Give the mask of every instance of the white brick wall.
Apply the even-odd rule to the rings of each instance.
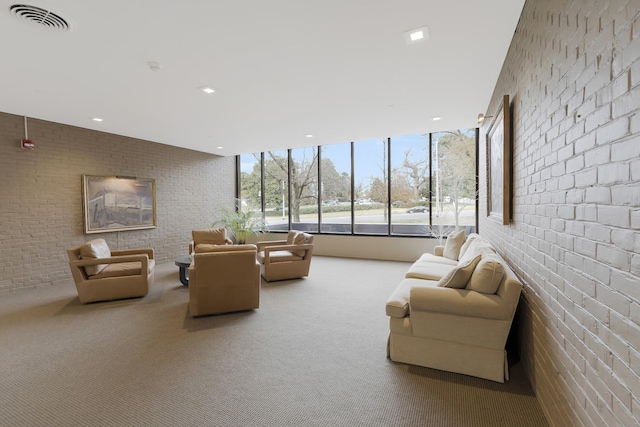
[[[0,294],[24,287],[44,286],[72,282],[65,249],[96,237],[104,237],[112,248],[153,247],[159,262],[170,260],[186,252],[192,229],[211,226],[215,218],[217,205],[231,206],[233,202],[235,161],[232,157],[226,158],[160,144],[33,119],[29,119],[29,137],[36,142],[36,149],[27,152],[18,146],[23,136],[24,117],[0,113]],[[157,195],[157,228],[153,229],[84,235],[82,217],[82,174],[136,176],[156,179]]]
[[[640,426],[640,3],[636,0],[591,0],[583,1],[527,0],[486,115],[493,115],[505,93],[511,96],[513,115],[513,175],[514,191],[512,224],[505,226],[481,215],[479,232],[493,242],[526,284],[517,318],[521,359],[552,426]],[[481,168],[480,212],[486,212],[486,170]],[[486,163],[485,144],[481,144],[480,163]]]

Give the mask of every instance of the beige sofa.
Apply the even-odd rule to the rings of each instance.
[[[87,303],[145,296],[148,292],[149,286],[153,284],[154,278],[154,250],[150,248],[111,251],[103,238],[91,240],[79,246],[74,247],[67,250],[70,268],[81,304]]]
[[[404,278],[387,301],[386,313],[390,318],[390,331],[387,353],[391,360],[479,377],[499,382],[508,381],[508,365],[505,347],[521,291],[522,284],[505,262],[486,241],[476,234],[472,234],[466,239],[460,239],[460,235],[452,236],[445,246],[437,246],[433,254],[424,254],[409,269]]]

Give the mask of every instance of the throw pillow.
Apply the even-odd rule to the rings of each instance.
[[[454,260],[458,260],[458,256],[461,248],[465,241],[466,236],[464,229],[459,231],[450,233],[447,237],[443,254],[444,257]]]
[[[293,244],[294,244],[294,240],[296,236],[298,233],[298,231],[292,230],[290,230],[287,235],[286,244],[290,245]]]
[[[296,232],[295,237],[294,235],[292,244],[295,245],[304,245],[306,242],[306,237],[304,233],[302,232]],[[300,251],[292,250],[291,251],[291,252],[299,256],[304,257],[305,253],[304,249]]]
[[[495,254],[483,256],[482,260],[478,264],[465,288],[481,293],[494,294],[497,290],[505,274],[505,269],[503,265]]]
[[[81,258],[91,259],[106,258],[111,257],[111,252],[105,240],[100,238],[101,239],[94,239],[84,243],[80,249],[80,254]],[[98,265],[84,266],[85,272],[88,276],[92,276],[96,275],[106,268],[108,264],[100,264]]]
[[[443,277],[442,277],[436,286],[460,289],[464,289],[467,285],[467,283],[470,279],[474,270],[481,259],[480,254],[478,256],[462,264],[460,264]]]

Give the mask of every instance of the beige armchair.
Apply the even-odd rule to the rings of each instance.
[[[251,310],[259,307],[260,291],[260,268],[256,261],[256,245],[222,245],[197,248],[193,261],[189,269],[189,310],[192,317],[212,314]]]
[[[105,240],[100,238],[92,240],[67,250],[70,268],[81,303],[86,303],[146,296],[149,286],[153,284],[155,263],[153,248],[111,251]]]
[[[257,259],[260,264],[261,274],[266,281],[274,281],[292,279],[308,276],[309,272],[313,249],[313,235],[293,230],[288,233],[287,240],[265,241],[257,243],[258,251]]]
[[[233,241],[227,237],[226,229],[221,227],[222,228],[216,228],[197,230],[192,230],[192,240],[189,244],[189,254],[196,252],[199,246],[202,248],[206,248],[212,245],[232,245]]]

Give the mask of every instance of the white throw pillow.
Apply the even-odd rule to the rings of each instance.
[[[467,282],[469,281],[476,266],[481,261],[481,257],[480,255],[462,264],[460,264],[443,277],[438,282],[437,286],[450,288],[463,289],[467,286]]]
[[[444,257],[454,260],[458,260],[458,256],[460,252],[461,247],[465,242],[466,237],[464,229],[459,231],[450,233],[447,237],[443,254]]]
[[[467,284],[466,289],[473,290],[481,293],[494,294],[497,290],[505,274],[505,269],[499,259],[496,255],[485,255],[478,264],[472,274],[470,279]]]
[[[101,238],[96,239],[84,243],[80,248],[80,254],[82,259],[92,259],[107,258],[111,257],[111,252],[105,240]],[[106,268],[108,264],[97,264],[99,265],[84,266],[85,272],[88,276],[96,275]]]

